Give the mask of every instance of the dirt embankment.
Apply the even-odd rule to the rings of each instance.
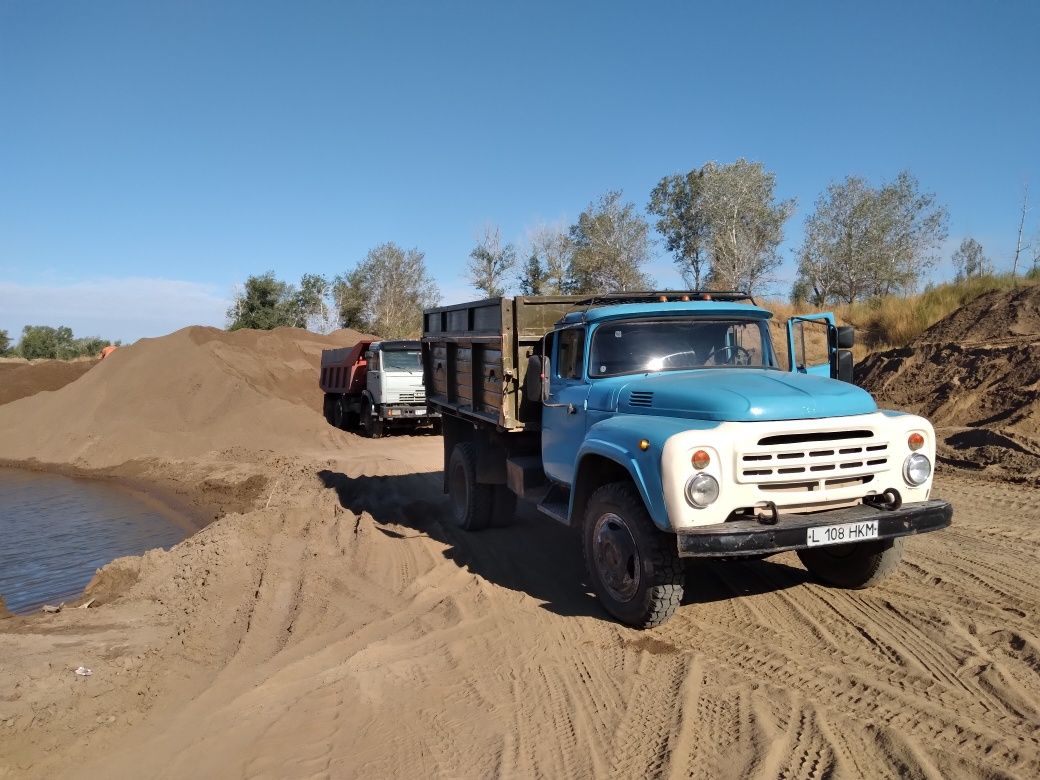
[[[57,390],[79,378],[96,364],[97,360],[84,360],[68,361],[52,360],[31,362],[1,360],[0,365],[0,405],[44,391],[52,391]]]
[[[181,777],[790,776],[1037,776],[1040,772],[1040,628],[1040,532],[1035,491],[1004,483],[945,480],[938,490],[958,506],[955,528],[911,540],[902,570],[879,589],[846,593],[812,584],[792,554],[761,562],[703,564],[690,570],[687,600],[669,624],[642,634],[608,620],[584,585],[580,547],[567,528],[529,514],[480,534],[465,534],[446,521],[439,437],[400,435],[372,442],[325,425],[316,380],[319,349],[351,342],[352,333],[320,337],[298,331],[230,334],[194,327],[120,351],[71,386],[0,407],[1,455],[165,479],[240,498],[234,509],[172,550],[116,561],[102,569],[89,590],[104,605],[0,622],[0,777]]]
[[[882,402],[928,417],[938,429],[940,457],[949,465],[1033,485],[1040,485],[1040,286],[1029,286],[1014,291],[987,293],[931,327],[908,347],[873,354],[857,367],[857,380]]]
[[[187,458],[236,447],[252,450],[297,450],[300,442],[329,446],[329,430],[320,417],[321,396],[316,379],[321,349],[354,344],[362,335],[345,329],[326,336],[290,329],[227,332],[197,325],[158,339],[144,339],[116,351],[73,384],[50,394],[19,400],[0,408],[0,428],[6,432],[0,444],[0,459],[71,463],[92,468],[112,467],[139,458]]]

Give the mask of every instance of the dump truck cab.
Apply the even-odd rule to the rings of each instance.
[[[838,328],[831,314],[810,314],[788,321],[785,360],[776,353],[770,334],[771,313],[742,293],[633,293],[574,301],[539,338],[533,340],[523,312],[533,301],[517,298],[503,313],[499,344],[452,338],[423,337],[432,387],[442,377],[432,403],[468,427],[445,423],[446,488],[454,494],[460,525],[482,525],[472,498],[480,480],[491,485],[486,513],[509,507],[503,491],[536,501],[541,512],[581,531],[591,582],[610,613],[632,625],[653,625],[672,614],[682,587],[682,558],[762,556],[795,549],[815,575],[837,586],[860,587],[878,581],[898,561],[902,536],[943,528],[952,518],[949,503],[930,499],[936,439],[931,425],[922,417],[879,409],[868,392],[852,384],[852,329]],[[450,399],[450,379],[457,374],[468,383],[469,396]],[[468,452],[475,460],[472,485],[467,488],[464,462]],[[495,403],[508,413],[489,425]],[[515,413],[509,402],[509,383],[516,385]]]

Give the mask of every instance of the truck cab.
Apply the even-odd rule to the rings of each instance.
[[[897,565],[904,536],[944,528],[953,515],[949,504],[931,498],[936,439],[931,425],[922,417],[879,409],[868,392],[852,384],[852,329],[837,327],[831,314],[810,314],[788,321],[785,362],[775,352],[770,333],[771,313],[742,293],[688,292],[616,295],[578,301],[526,348],[516,302],[513,311],[515,351],[518,419],[524,428],[477,426],[472,445],[486,480],[502,480],[510,493],[536,501],[541,512],[581,531],[590,581],[607,610],[627,624],[646,627],[667,620],[683,594],[683,559],[761,557],[793,549],[817,578],[843,588],[875,584]],[[446,487],[464,492],[464,468],[449,456],[446,439]],[[472,504],[456,504],[460,524],[467,525]],[[457,406],[442,411],[465,418]],[[504,475],[487,465],[502,461]]]

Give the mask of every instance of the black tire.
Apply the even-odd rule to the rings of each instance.
[[[448,483],[452,506],[452,521],[458,527],[468,531],[482,530],[488,527],[491,523],[494,512],[494,486],[476,482],[476,462],[475,449],[472,443],[463,442],[455,445],[448,463]]]
[[[334,425],[333,417],[334,411],[334,407],[336,403],[336,395],[329,393],[325,393],[323,400],[323,414],[324,418],[329,424]]]
[[[336,427],[342,429],[346,429],[346,399],[343,395],[337,397],[333,404],[332,413],[332,424]]]
[[[370,402],[367,398],[362,402],[361,419],[361,428],[366,436],[375,439],[384,436],[384,423],[372,414],[373,410]]]
[[[672,617],[682,598],[685,575],[674,538],[659,531],[654,525],[637,490],[630,482],[618,482],[605,485],[595,491],[587,504],[582,533],[586,567],[592,588],[608,612],[620,621],[633,627],[643,629],[660,625]]]
[[[835,587],[849,589],[859,589],[872,586],[880,582],[893,572],[901,560],[904,539],[900,538],[797,550],[798,557],[809,572],[820,581]]]

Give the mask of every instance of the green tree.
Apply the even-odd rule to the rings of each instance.
[[[652,190],[648,211],[658,217],[656,227],[665,239],[667,248],[671,253],[683,279],[692,289],[701,289],[706,284],[710,269],[709,255],[710,235],[703,195],[704,170],[692,170],[687,173],[663,177]]]
[[[807,218],[803,243],[799,251],[799,278],[804,288],[810,290],[813,302],[837,301],[847,303],[915,289],[922,275],[937,260],[935,252],[947,235],[948,213],[932,193],[921,193],[918,181],[908,172],[902,172],[890,183],[874,188],[863,178],[850,176],[841,182],[831,184],[815,204],[814,212]]]
[[[362,269],[358,267],[351,271],[335,278],[332,288],[334,302],[340,327],[358,330],[365,330],[369,326],[365,318],[366,296]]]
[[[775,196],[775,176],[760,163],[740,159],[729,165],[709,163],[701,169],[701,199],[708,232],[711,267],[709,280],[715,288],[741,290],[751,293],[760,292],[771,280],[772,273],[780,266],[779,246],[783,239],[783,228],[794,208],[794,200],[778,201]]]
[[[331,319],[328,301],[331,291],[331,285],[325,277],[313,274],[304,274],[299,287],[275,278],[273,270],[264,274],[250,276],[228,310],[229,330],[248,328],[267,330],[279,327],[314,328],[321,331]]]
[[[295,309],[295,300],[296,290],[292,285],[276,278],[272,270],[262,274],[248,277],[241,291],[236,294],[232,305],[228,310],[229,330],[248,328],[266,330],[284,326],[296,326],[299,321],[299,314]]]
[[[0,356],[4,356],[8,354],[10,350],[11,341],[7,330],[0,329]]]
[[[536,264],[541,275],[539,282],[539,292],[526,294],[557,295],[566,293],[569,287],[568,271],[572,247],[567,233],[556,225],[541,224],[528,231],[528,245],[529,259],[521,276],[521,289],[529,289],[530,275]]]
[[[329,301],[332,295],[332,284],[325,276],[314,274],[304,274],[297,289],[291,299],[294,310],[292,319],[303,327],[316,332],[327,332],[333,328],[335,319]]]
[[[499,228],[493,225],[486,225],[476,245],[471,251],[468,269],[468,278],[471,284],[490,298],[502,296],[505,291],[503,282],[516,264],[516,249],[510,244],[503,245]]]
[[[18,349],[21,356],[27,359],[56,359],[61,351],[66,351],[70,344],[73,336],[72,331],[64,326],[56,328],[50,326],[26,325],[23,329]]]
[[[66,360],[83,356],[95,356],[100,353],[101,349],[112,342],[98,337],[75,338],[72,330],[65,326],[54,327],[34,325],[27,325],[23,329],[17,352],[26,359],[57,359]]]
[[[985,255],[982,245],[972,237],[964,238],[956,251],[951,255],[958,281],[976,276],[982,276],[992,272],[991,261]]]
[[[571,251],[568,272],[568,291],[580,294],[590,294],[648,289],[653,286],[653,282],[643,269],[650,257],[649,226],[632,203],[621,203],[621,191],[610,191],[589,205],[569,231]]]
[[[535,296],[547,294],[543,291],[546,286],[546,272],[541,263],[538,253],[532,251],[523,269],[519,282],[520,291],[522,295]]]
[[[436,284],[426,269],[424,253],[417,249],[405,250],[389,241],[371,250],[355,269],[335,279],[334,296],[339,312],[341,325],[366,331],[387,338],[401,338],[414,337],[422,332],[422,311],[439,303],[440,295]]]

